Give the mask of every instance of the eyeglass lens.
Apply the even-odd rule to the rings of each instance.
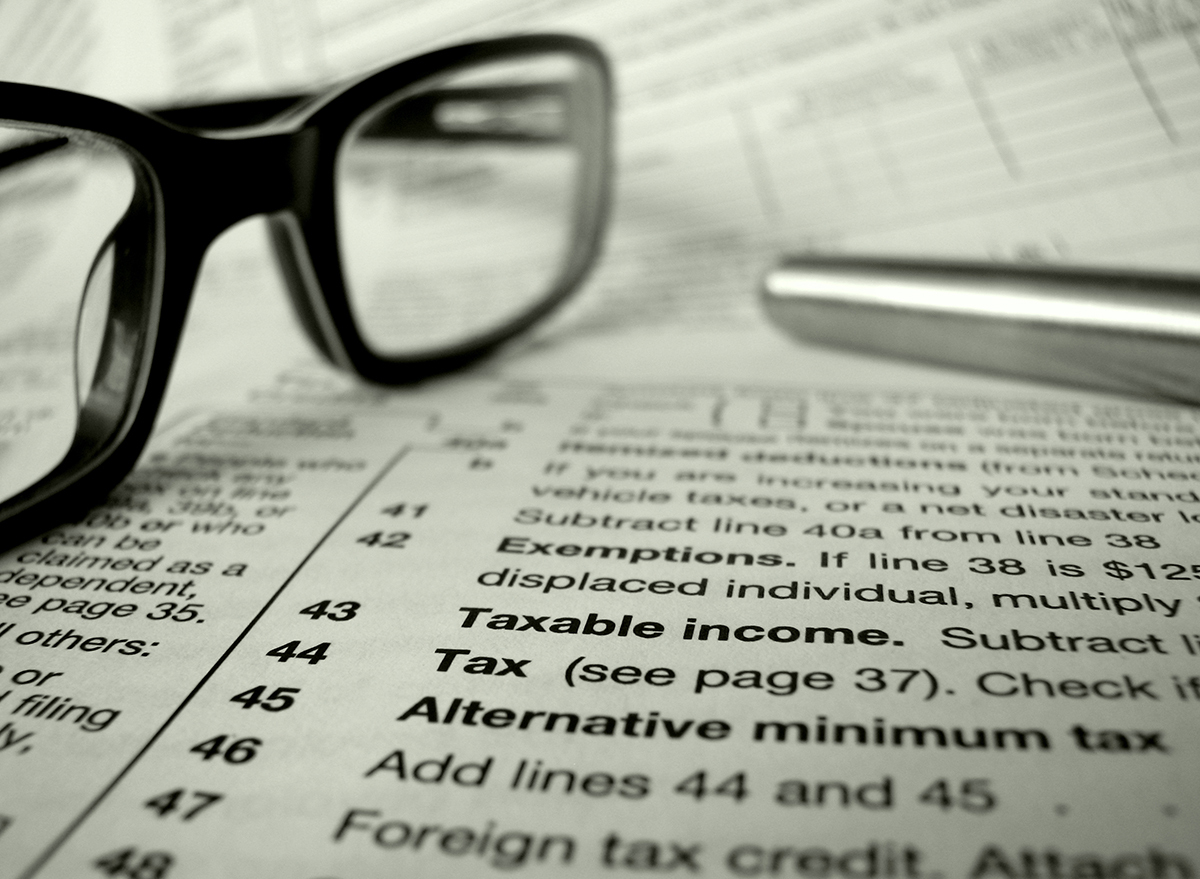
[[[567,269],[582,192],[579,182],[588,142],[580,133],[579,113],[595,112],[587,78],[596,72],[576,58],[556,52],[474,65],[388,98],[366,111],[349,130],[339,151],[336,177],[338,237],[349,300],[360,335],[372,352],[381,357],[415,357],[465,343],[504,327],[544,299]]]
[[[131,162],[118,148],[64,131],[26,130],[0,125],[0,498],[14,496],[52,471],[68,454],[105,350],[112,299],[113,251],[109,238],[131,203],[135,184]]]

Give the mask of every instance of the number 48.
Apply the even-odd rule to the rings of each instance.
[[[93,867],[107,876],[120,877],[127,879],[162,879],[167,876],[174,859],[170,853],[158,851],[147,852],[140,855],[135,848],[129,847],[103,855],[91,863]]]

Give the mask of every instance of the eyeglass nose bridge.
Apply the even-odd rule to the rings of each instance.
[[[268,215],[290,208],[311,184],[303,179],[303,157],[314,145],[315,132],[304,130],[297,132],[235,136],[189,135],[190,154],[177,164],[178,171],[174,179],[163,181],[168,205],[176,201],[171,195],[177,195],[184,214],[175,221],[189,228],[206,249],[216,237],[233,225],[252,216]]]
[[[333,243],[332,228],[311,232],[312,218],[332,211],[332,150],[325,148],[320,128],[303,124],[290,131],[179,132],[170,149],[169,176],[159,175],[165,203],[165,253],[175,269],[167,274],[176,281],[168,287],[190,289],[208,248],[223,232],[245,219],[262,216],[267,220],[272,249],[295,314],[311,341],[329,360],[348,370],[355,369],[328,308],[329,289],[340,287],[340,263]]]
[[[236,142],[234,156],[239,162],[236,173],[221,184],[231,187],[230,197],[218,222],[217,234],[240,220],[253,216],[265,216],[275,259],[284,279],[284,285],[295,314],[313,344],[330,360],[348,371],[354,368],[329,311],[327,287],[340,285],[339,261],[332,240],[318,234],[316,246],[326,243],[319,253],[313,253],[314,237],[304,232],[314,214],[331,213],[331,153],[322,150],[321,134],[317,128],[303,127],[289,133],[264,135]],[[321,262],[327,272],[323,283],[314,260]]]
[[[302,127],[297,130],[259,134],[242,132],[188,132],[181,148],[175,152],[185,160],[171,164],[178,171],[173,179],[162,181],[167,205],[174,205],[175,216],[167,219],[167,252],[172,252],[172,226],[188,231],[177,239],[194,250],[175,250],[176,257],[198,270],[204,254],[218,236],[244,219],[262,216],[267,220],[272,249],[295,313],[312,342],[331,360],[348,369],[352,367],[342,347],[339,334],[330,323],[324,303],[323,285],[316,278],[309,249],[311,244],[301,229],[300,219],[312,215],[320,186],[320,133],[314,128]]]

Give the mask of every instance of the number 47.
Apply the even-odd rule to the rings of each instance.
[[[179,811],[181,820],[190,821],[209,807],[223,799],[223,794],[196,790],[190,792],[183,788],[177,788],[158,795],[146,801],[144,807],[154,812],[161,818]]]

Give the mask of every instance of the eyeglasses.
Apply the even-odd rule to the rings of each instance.
[[[469,363],[528,327],[561,302],[582,279],[598,251],[606,213],[610,175],[610,77],[604,57],[592,43],[572,37],[536,35],[458,45],[402,62],[328,93],[302,100],[265,124],[216,133],[202,129],[240,126],[258,109],[280,109],[277,102],[163,110],[159,119],[93,97],[27,85],[0,83],[0,545],[12,545],[107,492],[131,470],[152,429],[203,253],[218,234],[245,217],[264,213],[293,306],[307,335],[326,358],[374,383],[407,383]]]

